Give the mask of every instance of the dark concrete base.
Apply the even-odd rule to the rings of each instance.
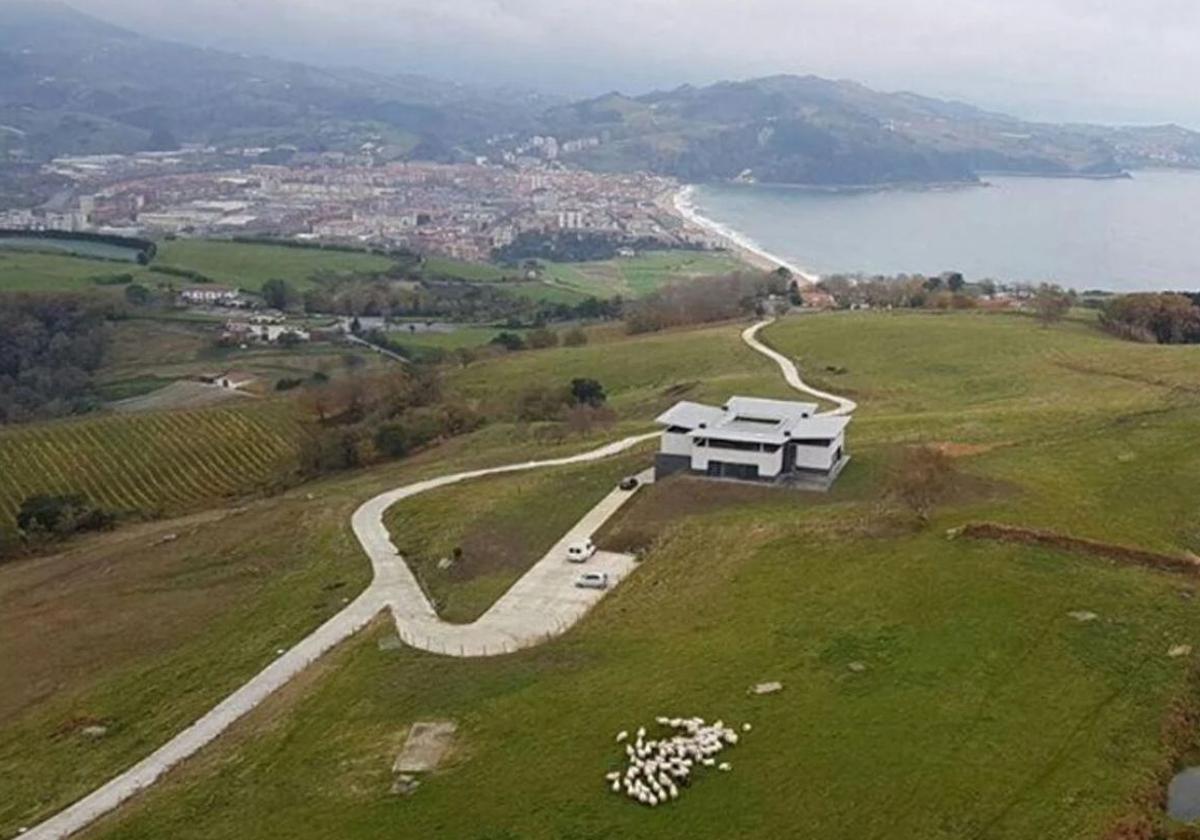
[[[846,455],[828,472],[799,469],[776,478],[750,479],[733,478],[725,476],[710,476],[706,472],[690,470],[690,457],[657,453],[655,461],[655,479],[658,480],[674,474],[685,474],[692,477],[723,482],[729,482],[763,486],[776,486],[799,490],[818,492],[825,492],[829,490],[849,461],[851,456]]]
[[[683,472],[690,472],[690,456],[666,454],[660,452],[656,454],[654,467],[655,473],[655,480],[660,480],[671,475]]]

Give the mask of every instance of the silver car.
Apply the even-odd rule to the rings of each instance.
[[[609,580],[607,572],[588,572],[581,575],[576,579],[575,586],[579,588],[600,589],[607,589],[609,585]]]

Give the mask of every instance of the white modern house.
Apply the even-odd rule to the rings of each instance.
[[[828,489],[849,458],[845,446],[845,430],[850,421],[848,416],[815,416],[817,404],[733,396],[722,408],[686,401],[677,404],[657,418],[657,422],[665,427],[655,465],[657,478],[681,472],[717,478],[790,484],[817,489]]]
[[[241,303],[241,294],[239,289],[211,284],[206,285],[186,287],[179,291],[179,298],[188,304],[205,304],[231,306]]]

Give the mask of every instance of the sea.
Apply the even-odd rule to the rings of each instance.
[[[1099,289],[1115,291],[1200,290],[1200,172],[1169,170],[1135,171],[1130,178],[1098,180],[1070,178],[990,176],[980,185],[831,192],[784,186],[730,184],[697,186],[686,191],[688,208],[743,244],[803,271],[822,275],[844,271],[874,274],[962,272],[968,279],[990,278],[1003,282],[1055,282],[1078,290]]]

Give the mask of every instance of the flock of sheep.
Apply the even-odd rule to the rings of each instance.
[[[717,763],[715,756],[724,749],[738,742],[739,734],[719,720],[709,726],[701,717],[677,718],[657,717],[657,723],[682,733],[667,738],[647,740],[645,727],[638,728],[633,742],[624,744],[628,763],[624,771],[612,771],[604,776],[613,793],[623,794],[651,808],[679,797],[681,787],[688,786],[695,768],[716,766],[718,770],[726,772],[732,769],[728,762]],[[626,730],[616,735],[617,743],[626,742],[630,736]],[[749,732],[752,726],[746,722],[742,727],[743,732]]]

